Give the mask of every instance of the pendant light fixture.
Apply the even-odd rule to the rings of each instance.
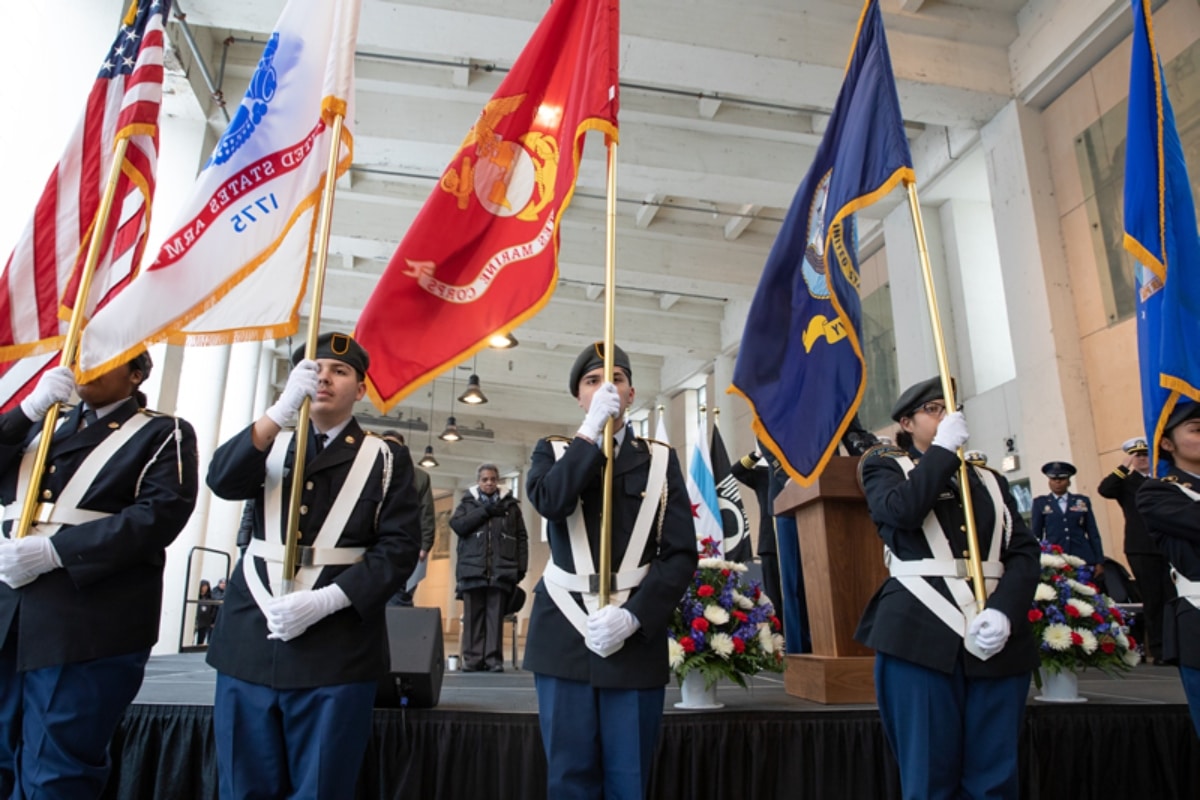
[[[476,368],[477,356],[473,361],[471,374],[468,381],[468,386],[464,394],[458,397],[458,401],[466,404],[475,405],[479,405],[487,403],[488,399],[481,390],[479,377],[476,372]]]
[[[439,463],[434,456],[432,445],[432,425],[429,426],[428,441],[422,459],[418,462],[419,466],[423,467],[427,469],[437,468]],[[434,411],[434,393],[435,383],[431,382],[430,387],[431,404],[430,417],[430,423],[432,423]]]
[[[492,335],[489,339],[489,346],[494,349],[509,349],[518,346],[518,340],[510,333],[500,333]]]
[[[461,436],[458,430],[455,416],[452,414],[448,417],[446,427],[439,437],[442,440],[448,442],[456,442],[461,440]],[[453,398],[454,394],[455,376],[452,370],[452,392],[451,397]],[[451,411],[452,409],[453,399],[451,402]]]

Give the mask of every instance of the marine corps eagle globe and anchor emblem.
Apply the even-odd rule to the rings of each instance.
[[[526,93],[512,96],[493,98],[484,108],[439,182],[439,188],[456,198],[458,211],[468,211],[473,197],[489,214],[536,223],[541,213],[554,199],[560,152],[558,143],[552,135],[531,130],[514,140],[505,140],[496,129],[501,120],[518,110],[526,99]],[[480,298],[505,266],[540,254],[551,243],[556,216],[552,212],[533,239],[505,247],[489,257],[477,277],[470,283],[454,285],[438,280],[434,275],[437,266],[434,262],[406,259],[406,276],[415,278],[424,290],[449,302],[468,303]]]

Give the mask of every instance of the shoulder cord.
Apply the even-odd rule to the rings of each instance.
[[[143,468],[136,482],[134,493],[135,498],[139,495],[142,481],[161,453],[172,440],[175,441],[179,484],[183,484],[181,445],[182,435],[179,425],[179,420],[176,416],[174,420],[174,431],[166,437]]]

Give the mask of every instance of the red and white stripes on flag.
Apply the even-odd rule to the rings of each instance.
[[[25,372],[35,376],[57,358],[53,353],[61,348],[78,289],[118,140],[129,140],[120,177],[85,311],[90,316],[126,286],[136,273],[145,244],[157,163],[159,111],[162,99],[164,27],[171,0],[133,0],[88,96],[85,111],[0,276],[0,361],[43,355],[33,364],[0,366],[0,408],[12,406],[32,385]]]

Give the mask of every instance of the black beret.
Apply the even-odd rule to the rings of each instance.
[[[1179,400],[1169,416],[1163,430],[1164,435],[1169,433],[1173,428],[1186,421],[1193,418],[1200,417],[1200,403],[1189,401],[1181,400]]]
[[[908,417],[923,404],[936,399],[945,399],[940,376],[935,376],[912,386],[905,390],[893,406],[891,413],[891,418],[898,423],[902,417]]]
[[[603,342],[595,342],[583,350],[576,359],[571,369],[569,377],[569,388],[573,396],[578,397],[578,386],[583,376],[592,370],[603,366],[604,362],[603,347]],[[614,344],[614,367],[621,367],[625,372],[632,383],[632,374],[629,358],[623,349]]]
[[[1077,470],[1073,464],[1063,461],[1052,461],[1043,465],[1042,470],[1043,474],[1051,478],[1068,478],[1076,474]]]
[[[361,375],[365,374],[369,367],[369,355],[350,335],[339,333],[325,333],[318,338],[314,359],[332,359],[341,361],[353,367]],[[292,366],[297,364],[305,357],[305,344],[295,349],[292,355]]]
[[[520,612],[525,604],[527,596],[525,591],[519,586],[515,586],[507,599],[504,612],[506,616],[516,614]]]
[[[131,369],[142,371],[143,381],[149,378],[153,363],[148,351],[144,351],[130,360],[129,365]]]

